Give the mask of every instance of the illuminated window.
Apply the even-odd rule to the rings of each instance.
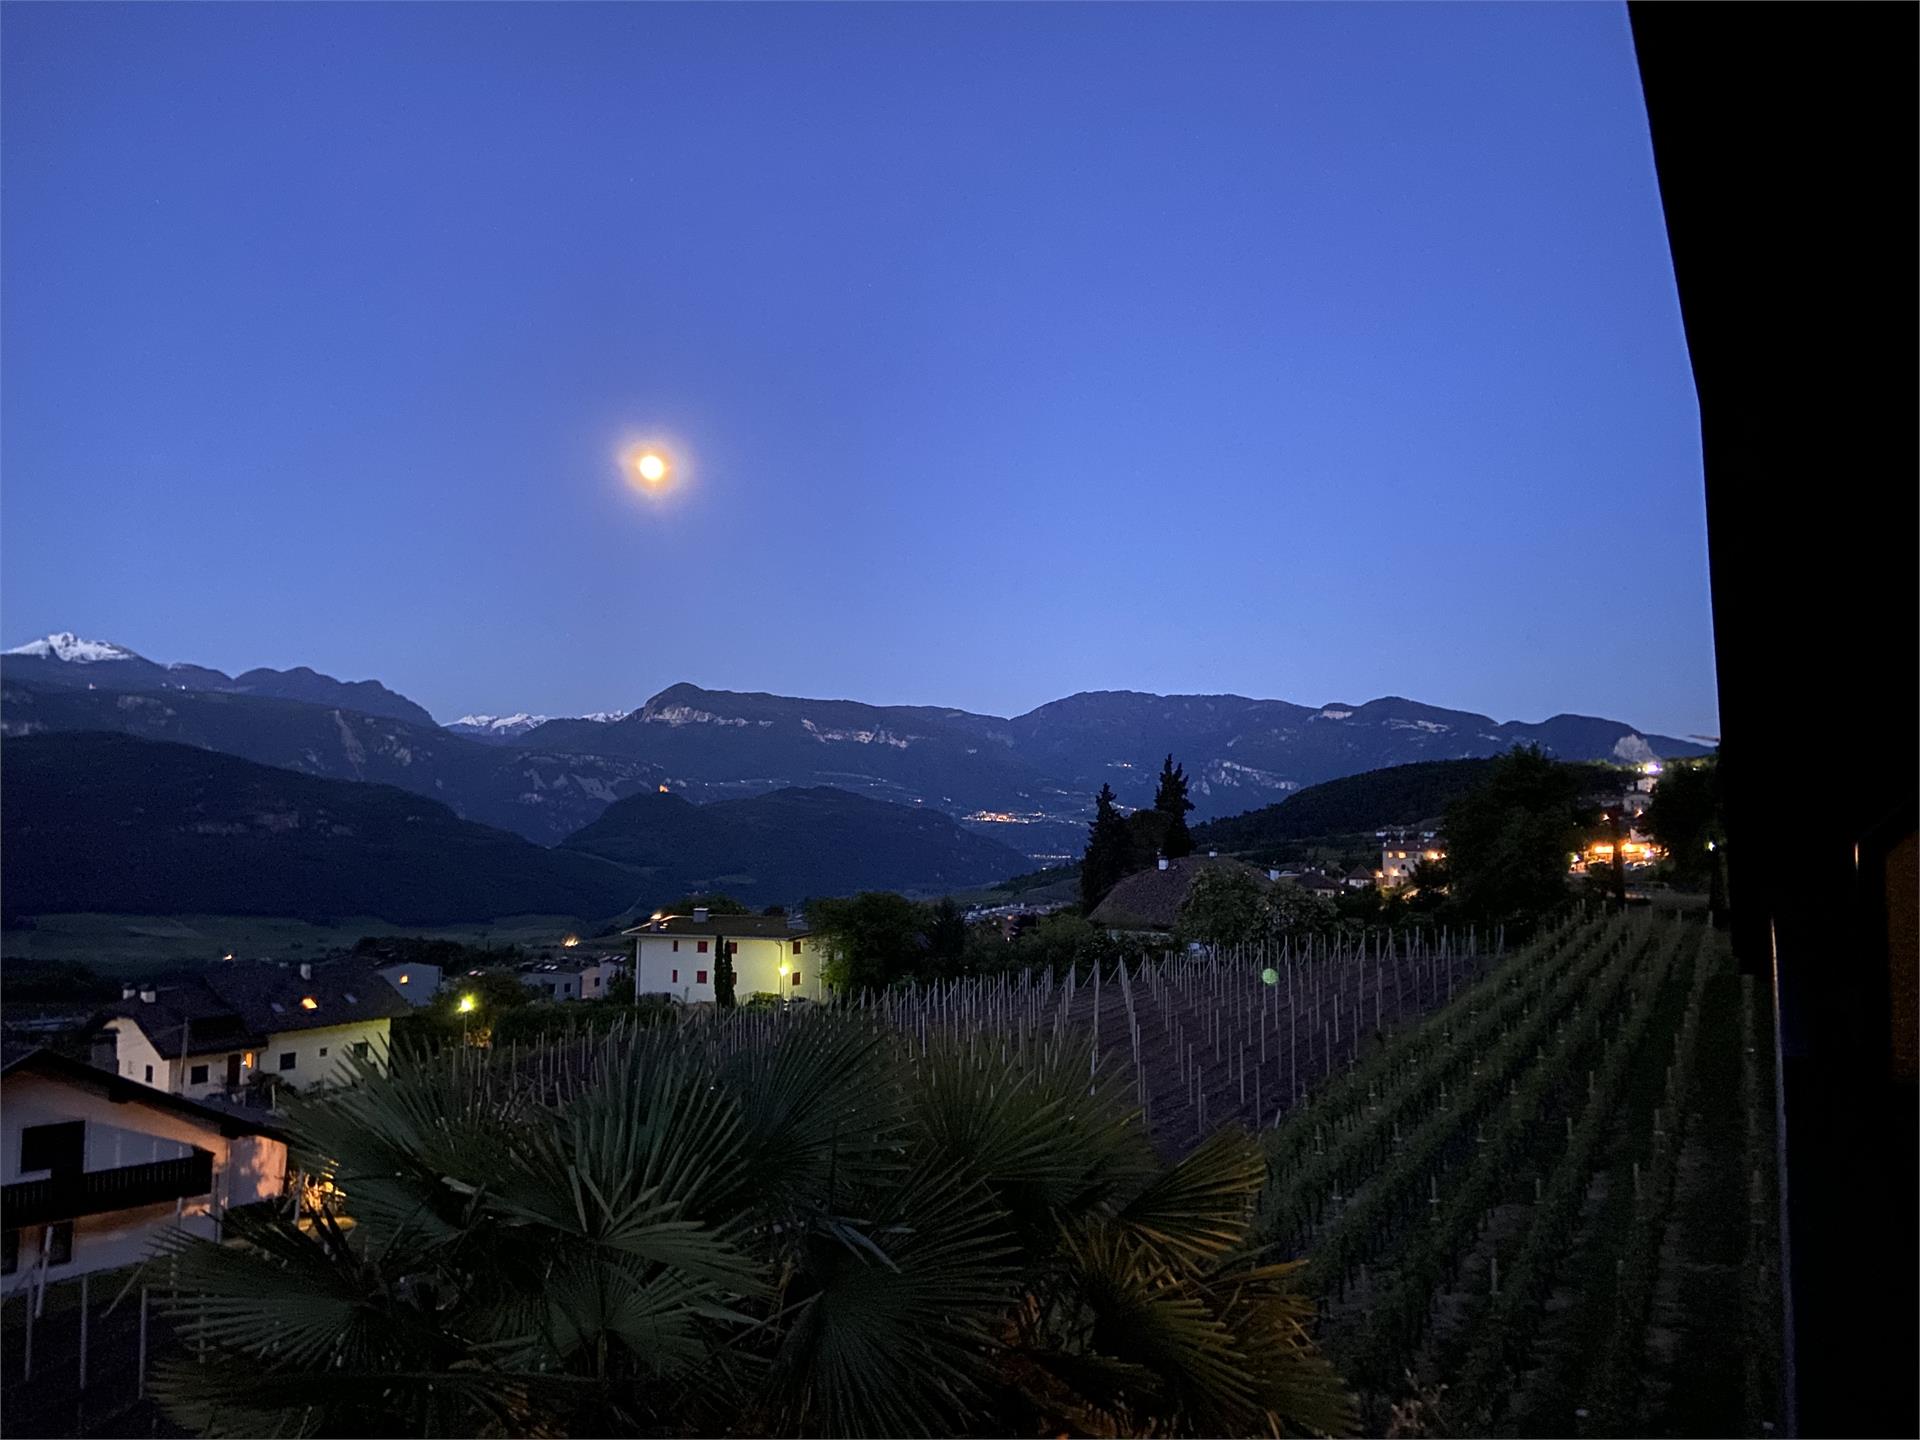
[[[256,1062],[256,1057],[254,1052],[246,1052],[243,1056],[243,1066],[250,1069],[254,1067]]]
[[[306,996],[301,999],[300,1004],[302,1008],[309,1011],[316,1010],[318,1007],[317,999],[311,996]]]
[[[409,976],[403,972],[398,978],[398,984],[405,985],[409,983]]]

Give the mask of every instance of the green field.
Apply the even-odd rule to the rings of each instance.
[[[490,922],[435,928],[402,927],[374,918],[352,919],[325,926],[284,918],[207,915],[151,916],[83,913],[38,916],[32,928],[0,931],[0,962],[63,962],[82,963],[102,975],[117,977],[139,974],[160,965],[219,960],[229,953],[240,959],[309,958],[348,948],[363,936],[416,935],[480,945],[549,945],[566,935],[571,922],[560,916],[516,916]]]

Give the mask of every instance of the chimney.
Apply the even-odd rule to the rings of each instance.
[[[698,924],[705,924],[709,918],[709,907],[698,906],[693,909],[693,921]]]
[[[306,962],[301,962],[298,968],[300,978],[304,980],[310,980],[312,977],[312,968],[310,963]]]
[[[1161,855],[1157,861],[1157,868],[1162,871],[1169,869],[1169,862],[1167,856]]]
[[[139,998],[142,1003],[151,1004],[156,1002],[156,991],[151,988],[144,988],[139,991]]]

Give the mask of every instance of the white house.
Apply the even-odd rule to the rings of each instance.
[[[805,924],[798,917],[713,915],[706,908],[695,908],[690,916],[662,915],[623,933],[635,938],[635,994],[668,994],[686,1002],[713,1001],[716,964],[721,953],[729,956],[734,967],[736,999],[743,1001],[758,993],[817,999],[822,993],[817,954]]]
[[[1415,868],[1422,862],[1440,862],[1446,858],[1445,843],[1435,831],[1387,831],[1378,833],[1382,844],[1382,859],[1378,885],[1384,889],[1410,884]]]
[[[134,1081],[178,1095],[202,1099],[230,1094],[264,1073],[296,1087],[350,1079],[352,1057],[382,1059],[388,1050],[391,1020],[410,1011],[410,1003],[377,972],[352,961],[291,965],[251,961],[214,966],[189,979],[157,986],[127,987],[120,1002],[97,1014],[90,1029],[95,1064]]]
[[[403,998],[416,1007],[428,1005],[438,992],[443,979],[441,967],[423,963],[392,963],[377,966],[374,972],[386,980]]]
[[[624,967],[620,956],[600,956],[580,961],[538,962],[523,969],[518,976],[525,986],[542,991],[552,1001],[606,999]]]
[[[34,1279],[57,1280],[132,1263],[144,1257],[158,1234],[177,1226],[211,1238],[227,1208],[279,1197],[285,1187],[287,1144],[266,1115],[250,1116],[176,1096],[46,1049],[7,1049],[0,1072],[0,1220],[5,1226],[0,1293],[8,1293]]]

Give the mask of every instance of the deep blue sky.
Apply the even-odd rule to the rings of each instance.
[[[1237,6],[6,6],[4,11],[3,641],[61,628],[227,669],[305,663],[349,678],[376,675],[448,719],[469,710],[625,708],[672,682],[1015,712],[1082,688],[1225,691],[1319,703],[1394,693],[1517,719],[1580,710],[1675,734],[1716,731],[1696,414],[1625,11],[1607,4]],[[681,484],[666,500],[633,495],[614,462],[625,438],[671,436]]]

